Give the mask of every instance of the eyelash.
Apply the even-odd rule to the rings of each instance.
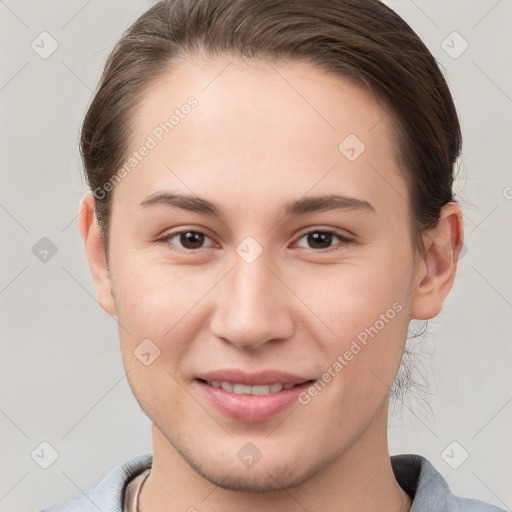
[[[315,249],[303,247],[306,251],[316,253],[325,253],[340,250],[340,247],[336,247],[336,245],[345,245],[353,242],[351,239],[334,230],[324,229],[317,229],[304,232],[297,238],[295,243],[307,236],[315,233],[319,233],[333,235],[341,241],[335,245],[325,249]],[[170,242],[170,239],[183,234],[190,233],[201,234],[210,239],[212,238],[200,231],[191,229],[187,229],[166,235],[157,241],[163,243],[168,244],[171,249],[176,251],[188,253],[199,252],[206,247],[201,247],[197,249],[176,248],[174,244]]]

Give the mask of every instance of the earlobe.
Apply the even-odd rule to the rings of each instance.
[[[438,225],[425,236],[426,256],[418,267],[411,306],[411,318],[425,320],[435,317],[440,312],[444,299],[452,288],[459,256],[463,243],[463,234],[462,213],[459,206],[453,201],[443,207]]]
[[[82,239],[92,275],[95,283],[98,301],[101,307],[111,314],[115,316],[115,307],[112,292],[110,274],[106,257],[103,237],[99,229],[94,207],[95,199],[92,194],[88,194],[81,201],[79,212],[79,226]]]

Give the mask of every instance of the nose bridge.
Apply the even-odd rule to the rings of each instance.
[[[271,309],[272,303],[272,298],[276,295],[271,293],[275,285],[276,278],[270,270],[271,258],[266,254],[261,254],[253,261],[248,261],[238,255],[234,260],[233,268],[231,278],[231,286],[235,297],[238,297],[240,303],[245,304],[251,308],[244,308],[239,312],[243,314]]]
[[[232,260],[231,270],[222,283],[222,289],[218,295],[212,325],[212,330],[215,335],[240,347],[246,349],[254,348],[268,341],[285,338],[291,334],[292,322],[287,305],[286,291],[284,286],[275,275],[276,271],[269,251],[258,251],[248,240],[247,245],[240,244]]]

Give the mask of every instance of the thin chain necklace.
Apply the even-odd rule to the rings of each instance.
[[[139,506],[140,499],[140,495],[145,484],[151,472],[151,469],[149,469],[145,478],[140,486],[135,498],[135,508],[136,512],[141,512]]]

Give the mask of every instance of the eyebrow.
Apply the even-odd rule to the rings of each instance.
[[[284,214],[288,216],[324,211],[337,210],[357,210],[375,212],[375,208],[365,200],[341,195],[326,195],[322,196],[313,196],[288,202],[285,206],[284,210]],[[222,218],[221,209],[211,201],[197,196],[178,193],[164,192],[157,192],[144,199],[140,204],[141,208],[146,208],[157,205],[161,205],[173,208],[183,209],[192,212]]]

